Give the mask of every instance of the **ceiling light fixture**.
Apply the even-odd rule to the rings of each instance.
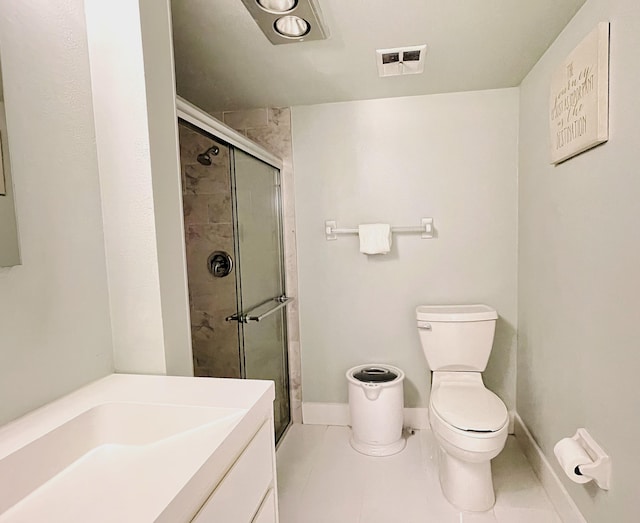
[[[277,19],[274,24],[274,27],[277,32],[283,36],[289,38],[299,38],[307,34],[310,30],[310,25],[306,20],[294,15],[289,15]]]
[[[292,10],[297,4],[297,0],[257,0],[257,2],[261,7],[269,12],[274,13],[282,14]]]
[[[267,38],[274,45],[297,42],[326,39],[329,35],[323,23],[321,12],[315,0],[242,0],[245,6]]]

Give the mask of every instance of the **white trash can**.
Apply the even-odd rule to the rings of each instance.
[[[348,370],[346,374],[349,384],[349,406],[351,418],[352,432],[350,443],[353,448],[359,452],[371,456],[388,456],[399,452],[404,449],[406,442],[402,435],[403,423],[403,381],[405,376],[402,370],[389,365],[377,364],[358,365]]]

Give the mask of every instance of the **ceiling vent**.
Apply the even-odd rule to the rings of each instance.
[[[424,72],[424,57],[426,53],[426,45],[413,46],[400,48],[386,49],[380,49],[376,50],[378,72],[380,77],[413,74],[418,74]]]

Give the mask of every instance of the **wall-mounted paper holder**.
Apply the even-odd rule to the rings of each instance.
[[[398,232],[421,233],[421,239],[432,239],[434,235],[433,218],[421,218],[421,226],[391,226],[391,232]],[[359,231],[357,227],[353,228],[338,228],[336,220],[327,220],[325,223],[325,235],[327,241],[337,240],[337,235],[346,234],[358,234]]]
[[[610,490],[612,470],[612,463],[610,457],[584,428],[579,428],[574,436],[570,438],[565,438],[557,443],[554,448],[554,452],[566,474],[575,482],[582,484],[594,480],[599,487],[605,490]],[[582,459],[579,454],[584,455]]]
[[[610,489],[611,473],[611,459],[605,452],[584,428],[579,428],[573,438],[572,438],[582,445],[586,451],[593,460],[593,463],[579,466],[579,472],[584,476],[593,478],[599,487],[606,490]]]

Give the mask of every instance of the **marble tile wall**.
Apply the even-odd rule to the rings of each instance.
[[[234,273],[224,278],[215,278],[207,271],[207,259],[211,252],[218,250],[226,251],[233,255],[234,250],[231,200],[230,195],[230,161],[228,147],[218,143],[180,123],[179,130],[187,263],[194,368],[195,376],[240,378],[240,363],[238,345],[238,327],[236,322],[225,322],[224,318],[238,311]],[[207,166],[199,164],[196,157],[213,145],[219,146],[219,154],[213,157],[212,165]]]
[[[291,116],[289,108],[264,108],[244,111],[233,111],[213,114],[213,116],[244,135],[270,152],[283,160],[281,176],[283,207],[284,246],[285,254],[285,274],[287,294],[295,299],[287,308],[288,350],[291,411],[292,422],[302,423],[302,395],[298,301],[297,252],[295,226],[294,181],[291,129]]]

